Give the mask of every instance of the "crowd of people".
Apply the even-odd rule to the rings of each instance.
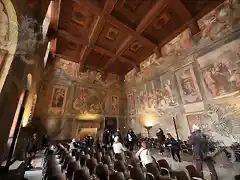
[[[83,141],[76,141],[74,138],[70,146],[70,150],[77,147],[86,148],[90,148],[93,146],[101,147],[103,146],[105,149],[112,148],[116,159],[120,160],[124,159],[124,151],[132,151],[135,149],[137,142],[137,137],[133,131],[130,128],[124,137],[119,128],[115,133],[108,129],[106,129],[103,134],[102,145],[99,140],[94,141],[94,139],[90,136],[86,137]],[[208,166],[211,176],[211,180],[217,180],[218,178],[214,165],[214,161],[212,157],[209,152],[209,143],[205,135],[200,130],[195,128],[189,137],[188,144],[192,146],[193,155],[193,159],[195,163],[196,168],[203,177],[203,162]],[[179,140],[177,140],[168,132],[165,137],[163,129],[159,128],[156,134],[159,146],[159,153],[162,154],[167,150],[171,153],[173,160],[178,161],[176,162],[181,162],[181,144]],[[136,157],[141,161],[142,165],[146,167],[154,163],[154,159],[152,155],[151,151],[148,145],[147,141],[142,141],[139,148],[136,152]]]

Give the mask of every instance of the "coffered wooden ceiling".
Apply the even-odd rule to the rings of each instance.
[[[124,75],[132,69],[139,67],[139,63],[144,60],[154,52],[159,56],[161,47],[176,36],[186,28],[190,28],[191,32],[195,34],[199,32],[199,28],[196,22],[197,20],[220,4],[224,0],[61,0],[59,23],[57,33],[57,43],[56,54],[68,60],[80,63],[80,71],[83,71],[84,66],[97,70],[108,73],[108,72],[120,75]]]

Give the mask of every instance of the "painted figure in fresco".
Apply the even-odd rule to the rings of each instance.
[[[4,11],[4,7],[1,1],[0,2],[0,45],[1,45],[5,42],[8,32],[8,17]]]
[[[56,88],[54,93],[52,103],[52,107],[58,108],[62,108],[63,106],[64,99],[65,95],[65,90],[60,88]]]
[[[112,99],[112,111],[113,113],[117,113],[118,109],[118,98],[115,96],[113,96]]]
[[[208,87],[212,95],[215,96],[217,95],[217,92],[216,83],[212,76],[211,67],[209,68],[207,68],[203,74],[203,76]]]

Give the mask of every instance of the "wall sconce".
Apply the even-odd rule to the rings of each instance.
[[[152,122],[148,121],[147,122],[144,127],[147,131],[148,135],[148,138],[150,138],[150,131],[152,128]]]

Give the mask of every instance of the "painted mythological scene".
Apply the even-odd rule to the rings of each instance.
[[[173,108],[179,105],[178,101],[176,97],[176,92],[174,87],[177,83],[174,83],[174,76],[171,74],[167,74],[165,75],[160,77],[143,85],[144,87],[139,91],[138,100],[138,112],[139,114],[150,113],[160,116],[168,109]]]
[[[59,87],[55,87],[53,90],[53,94],[51,103],[51,107],[54,108],[64,108],[65,99],[67,91],[66,88]]]
[[[197,60],[200,65],[204,80],[209,91],[212,95],[214,97],[221,96],[238,91],[240,88],[240,56],[239,52],[240,48],[240,40],[236,40],[219,48],[203,56],[198,58]]]
[[[106,93],[107,92],[101,91],[96,91],[95,89],[85,88],[76,87],[75,92],[75,94],[73,104],[73,109],[79,113],[83,114],[87,113],[96,114],[103,114],[105,111]]]
[[[196,79],[193,69],[193,65],[189,65],[175,72],[178,83],[179,88],[181,97],[184,104],[188,104],[200,102],[202,99],[198,85]]]
[[[111,99],[111,106],[112,114],[114,115],[118,115],[119,113],[119,97],[117,96],[112,96]]]

